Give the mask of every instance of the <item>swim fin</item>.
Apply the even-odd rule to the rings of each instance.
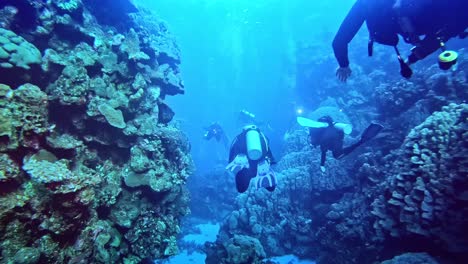
[[[379,124],[373,123],[371,123],[366,129],[363,133],[361,137],[360,142],[361,144],[366,142],[375,137],[383,128],[383,126]]]
[[[361,145],[375,137],[383,128],[383,126],[379,124],[371,123],[366,129],[363,133],[360,140],[350,146],[343,148],[342,153],[335,158],[340,159],[352,152],[352,151]]]

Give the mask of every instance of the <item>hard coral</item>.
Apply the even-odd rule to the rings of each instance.
[[[99,105],[98,109],[100,112],[106,119],[109,124],[114,127],[122,129],[126,127],[126,125],[121,111],[115,109],[109,105],[104,103],[104,104]]]
[[[58,8],[64,11],[71,12],[72,12],[78,9],[82,4],[80,0],[56,0],[54,1],[53,1]]]
[[[0,181],[5,184],[0,197],[0,223],[2,246],[0,262],[15,259],[19,262],[24,261],[20,255],[29,256],[33,261],[39,251],[40,261],[55,263],[115,263],[125,261],[139,261],[148,257],[164,257],[177,253],[176,235],[179,231],[179,218],[188,212],[188,195],[183,186],[193,168],[187,138],[169,123],[175,113],[162,100],[164,96],[184,92],[179,72],[180,55],[170,48],[176,46],[166,27],[148,28],[127,15],[138,10],[128,1],[52,0],[48,1],[8,0],[8,9],[0,3],[0,21],[16,32],[0,28],[0,73],[11,73],[12,80],[5,79],[0,88],[0,167],[5,167],[0,176]],[[15,26],[15,22],[23,22],[30,19],[28,27]],[[131,184],[129,179],[136,175],[139,184]],[[43,59],[39,49],[44,51]],[[164,66],[157,73],[160,64]],[[149,41],[158,38],[159,42]]]
[[[0,28],[0,68],[12,68],[17,67],[29,70],[32,64],[41,64],[41,54],[39,50],[32,44],[28,42],[23,38],[17,35],[13,32],[4,28]]]
[[[468,114],[468,104],[451,104],[443,108],[443,111],[435,113],[410,132],[393,168],[393,174],[385,184],[387,191],[392,196],[385,198],[381,196],[373,202],[374,213],[377,217],[374,227],[379,231],[397,237],[415,235],[425,236],[444,245],[447,249],[456,251],[461,247],[468,245],[468,241],[457,235],[457,231],[460,224],[457,220],[466,217],[466,211],[452,210],[459,204],[465,202],[466,196],[463,189],[458,187],[465,182],[468,169],[468,161],[465,147],[459,142],[466,142],[468,135],[465,128]]]
[[[4,96],[0,96],[4,98],[0,103],[1,108],[0,113],[0,120],[3,121],[0,127],[0,133],[4,140],[0,142],[0,149],[14,149],[20,145],[27,147],[39,148],[37,138],[41,135],[48,131],[48,99],[47,94],[41,91],[39,87],[31,84],[25,84],[14,90],[4,90]]]
[[[0,182],[8,181],[16,178],[20,175],[19,166],[12,160],[10,158],[7,154],[3,153],[0,153]]]

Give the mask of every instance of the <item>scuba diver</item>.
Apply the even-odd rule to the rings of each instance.
[[[228,139],[224,131],[221,126],[218,122],[213,122],[209,127],[205,127],[205,131],[204,138],[206,140],[210,140],[213,138],[218,142],[222,141],[226,149],[228,148]]]
[[[276,177],[274,172],[270,166],[276,163],[269,147],[269,141],[265,135],[261,132],[259,128],[254,125],[245,125],[242,131],[232,142],[229,155],[229,163],[225,169],[235,174],[236,187],[239,193],[245,192],[248,188],[251,180],[254,179],[254,185],[256,189],[265,188],[269,191],[274,191],[277,183]]]
[[[328,150],[332,151],[334,159],[340,159],[349,154],[357,148],[377,135],[384,127],[379,124],[371,123],[362,134],[360,140],[349,146],[343,147],[344,134],[349,135],[352,130],[352,126],[348,124],[334,122],[330,116],[323,116],[316,121],[301,117],[296,118],[299,124],[304,127],[309,127],[310,144],[315,147],[320,145],[321,153],[321,157],[320,168],[322,172],[326,172],[325,166],[326,154]]]
[[[333,41],[333,48],[339,67],[336,72],[338,79],[344,82],[351,74],[348,57],[348,45],[359,30],[364,22],[366,22],[370,35],[368,46],[368,55],[372,56],[374,42],[394,47],[400,66],[400,72],[403,77],[410,78],[412,74],[410,65],[428,56],[440,48],[443,52],[438,57],[440,69],[447,70],[457,63],[458,54],[454,51],[446,50],[445,42],[454,37],[465,38],[467,34],[466,30],[468,26],[468,0],[441,0],[437,1],[421,0],[357,0],[342,23]],[[402,36],[405,42],[414,45],[407,60],[403,60],[397,47],[399,40],[398,34]]]

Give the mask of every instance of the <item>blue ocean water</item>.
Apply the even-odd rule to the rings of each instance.
[[[238,120],[239,111],[246,110],[255,114],[256,118],[267,124],[266,132],[270,140],[274,155],[282,155],[284,133],[295,123],[296,116],[308,107],[296,92],[294,76],[296,61],[292,59],[297,51],[297,43],[318,43],[317,53],[332,54],[330,40],[353,1],[342,1],[338,4],[332,1],[323,1],[319,2],[298,0],[288,1],[269,0],[263,1],[233,0],[220,1],[206,0],[166,0],[156,1],[140,0],[134,2],[153,11],[168,23],[171,32],[175,35],[181,50],[181,71],[187,89],[185,95],[168,99],[176,113],[176,119],[190,139],[197,172],[190,181],[211,181],[203,178],[203,172],[227,163],[228,151],[220,142],[203,140],[204,128],[215,122],[220,123],[231,140],[241,129]],[[171,263],[199,263],[199,256],[188,255],[184,251],[180,256],[173,258]],[[291,256],[274,259],[279,263],[303,263]],[[192,196],[198,196],[197,189],[193,189]],[[310,90],[321,88],[310,84]],[[333,65],[327,65],[330,70],[334,70]]]
[[[222,1],[200,0],[187,1],[177,0],[148,1],[140,0],[135,2],[153,11],[168,23],[171,31],[176,37],[182,53],[181,69],[185,84],[188,88],[185,96],[169,98],[177,114],[176,119],[181,121],[182,126],[191,139],[193,155],[199,170],[209,169],[220,160],[226,161],[226,153],[220,145],[202,140],[203,128],[214,122],[220,122],[231,140],[240,130],[237,120],[239,111],[245,109],[255,114],[257,118],[270,125],[268,136],[272,138],[272,144],[275,154],[279,155],[281,150],[280,142],[285,132],[295,121],[296,109],[304,106],[294,91],[294,80],[286,73],[294,73],[296,65],[292,59],[295,55],[297,43],[313,43],[324,44],[315,51],[321,54],[332,54],[330,42],[342,19],[352,4],[352,0],[342,0],[338,4],[333,1],[324,1],[316,2],[297,0],[290,1],[268,0],[264,1],[230,0]],[[312,85],[309,89],[321,89]],[[329,65],[333,71],[335,65]]]

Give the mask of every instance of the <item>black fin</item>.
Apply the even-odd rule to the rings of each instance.
[[[379,124],[371,123],[362,134],[360,142],[363,143],[368,141],[376,136],[383,128],[383,126]]]

